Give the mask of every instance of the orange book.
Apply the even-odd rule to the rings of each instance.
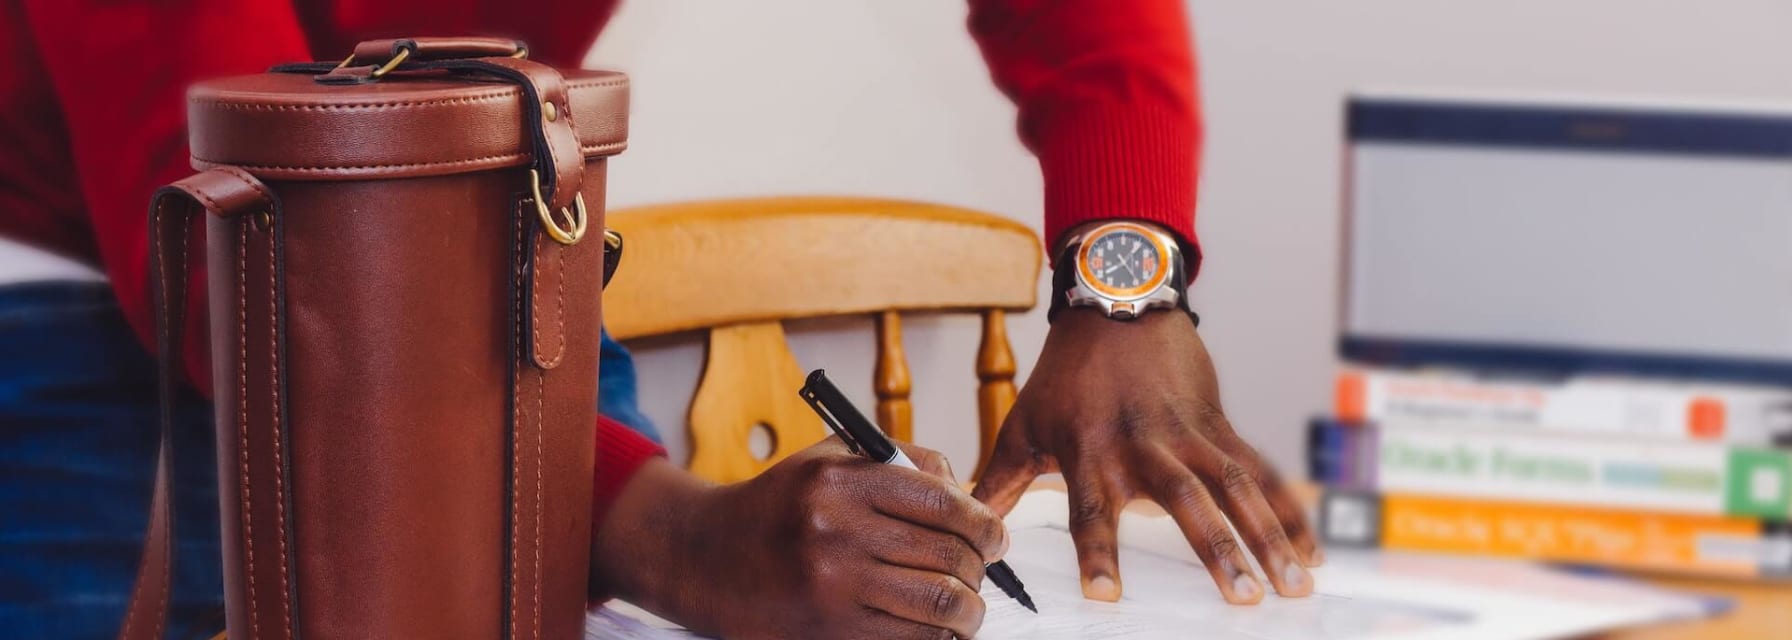
[[[1321,510],[1321,527],[1330,543],[1378,546],[1385,549],[1521,558],[1622,568],[1740,577],[1792,577],[1792,532],[1783,525],[1764,524],[1762,520],[1742,517],[1649,512],[1534,503],[1412,495],[1329,491]]]

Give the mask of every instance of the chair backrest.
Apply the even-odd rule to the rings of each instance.
[[[707,331],[708,349],[704,371],[689,410],[690,470],[720,483],[748,479],[778,460],[827,436],[826,427],[796,394],[806,375],[787,346],[782,320],[865,314],[875,319],[877,346],[874,380],[877,422],[898,439],[912,440],[911,384],[901,336],[901,312],[961,312],[982,314],[982,338],[974,366],[979,380],[980,470],[993,445],[996,431],[1015,398],[1013,355],[1006,336],[1005,313],[1034,306],[1041,256],[1038,238],[1027,227],[995,215],[946,206],[887,199],[798,197],[706,201],[609,212],[607,224],[625,237],[624,261],[605,293],[605,324],[618,340],[700,331]],[[752,432],[763,425],[773,444],[769,457],[754,456],[750,448]]]

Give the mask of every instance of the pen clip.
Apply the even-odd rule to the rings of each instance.
[[[863,451],[857,441],[848,430],[844,428],[812,388],[813,382],[807,382],[799,391],[799,395],[806,401],[830,429],[845,443],[849,450],[856,455],[863,455]],[[820,376],[824,376],[822,370],[818,370],[811,375],[811,381]],[[825,377],[819,378],[825,381]]]

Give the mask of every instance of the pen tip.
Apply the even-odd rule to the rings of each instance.
[[[1024,598],[1020,600],[1021,604],[1029,610],[1036,614],[1038,613],[1038,610],[1033,602],[1028,598]]]

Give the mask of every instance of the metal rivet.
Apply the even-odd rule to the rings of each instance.
[[[252,218],[252,222],[257,231],[265,231],[272,227],[272,217],[271,212],[263,211],[258,213]]]
[[[554,122],[557,118],[557,109],[553,103],[544,101],[542,106],[545,119],[549,122]]]

